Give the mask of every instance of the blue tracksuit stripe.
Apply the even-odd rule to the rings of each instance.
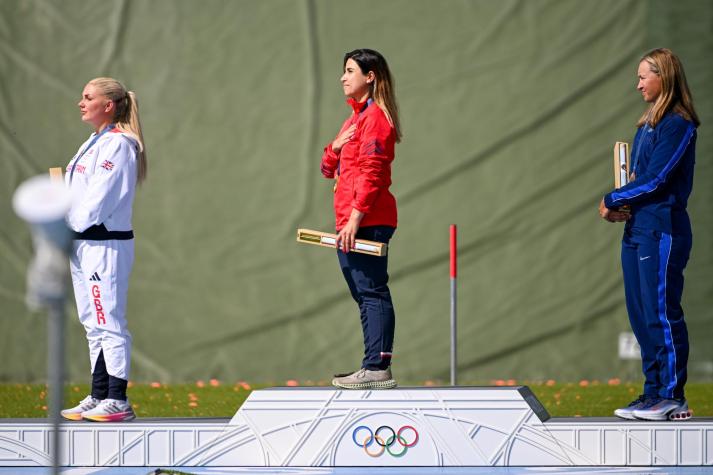
[[[677,384],[676,363],[676,351],[673,342],[671,326],[667,314],[667,274],[672,244],[672,236],[666,233],[662,233],[659,245],[659,260],[657,298],[658,296],[658,317],[661,322],[664,335],[664,347],[666,352],[668,375],[669,382],[666,386],[666,398],[673,398],[673,391]]]
[[[612,206],[622,206],[621,200],[633,199],[644,194],[653,192],[667,180],[669,174],[679,162],[690,142],[695,132],[696,128],[693,124],[689,124],[687,129],[677,149],[665,166],[651,181],[649,181],[629,190],[621,191],[613,191],[611,194]]]

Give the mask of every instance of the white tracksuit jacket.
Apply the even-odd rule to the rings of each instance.
[[[103,350],[107,371],[112,376],[128,380],[130,366],[131,336],[127,328],[126,313],[128,282],[134,258],[134,240],[123,234],[119,240],[105,232],[131,231],[132,208],[137,180],[138,143],[130,136],[114,128],[101,136],[88,150],[84,151],[94,138],[94,134],[82,145],[67,167],[64,179],[72,194],[72,205],[67,217],[68,226],[77,233],[96,230],[95,226],[103,225],[105,229],[75,240],[70,258],[71,271],[76,302],[80,321],[85,328],[89,345],[91,368],[93,373],[99,353]]]

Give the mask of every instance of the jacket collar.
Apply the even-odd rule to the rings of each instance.
[[[357,102],[354,98],[350,98],[346,101],[352,108],[355,114],[358,114],[362,112],[370,105],[374,102],[372,98],[368,98],[365,102]]]

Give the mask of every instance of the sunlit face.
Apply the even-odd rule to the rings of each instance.
[[[371,84],[375,77],[374,73],[370,71],[365,76],[362,72],[359,66],[354,60],[350,58],[347,61],[344,68],[344,73],[340,80],[342,84],[345,96],[351,97],[360,102],[366,100],[369,96]]]
[[[660,76],[653,72],[649,63],[645,60],[640,62],[638,69],[638,77],[639,79],[637,88],[642,94],[644,101],[651,103],[656,101],[661,93],[662,88],[662,84]]]
[[[113,102],[105,96],[101,94],[97,87],[89,82],[85,87],[82,93],[82,97],[78,104],[83,121],[94,126],[95,129],[99,129],[111,122],[113,118],[114,108]]]

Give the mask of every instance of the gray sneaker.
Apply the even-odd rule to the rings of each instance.
[[[678,420],[683,420],[691,418],[692,414],[685,399],[658,399],[660,400],[651,401],[643,407],[633,411],[634,418],[653,421]]]
[[[350,372],[338,373],[334,374],[333,378],[342,378],[346,376],[348,376],[354,373],[356,371],[348,371]]]
[[[649,396],[642,394],[636,399],[630,403],[626,407],[615,409],[614,414],[618,417],[630,420],[635,420],[636,418],[633,414],[635,410],[643,408],[652,398]]]
[[[363,368],[351,374],[341,377],[335,377],[332,381],[333,386],[345,389],[390,389],[396,387],[397,383],[392,377],[390,368],[383,370],[370,370]]]

